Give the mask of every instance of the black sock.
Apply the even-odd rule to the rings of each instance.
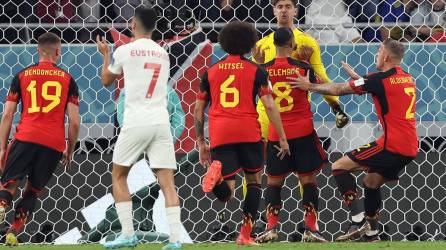
[[[37,199],[37,193],[36,193],[32,191],[25,191],[21,200],[18,204],[16,210],[20,210],[30,212],[28,213],[32,213],[34,209]]]
[[[282,187],[280,186],[271,185],[267,185],[267,187],[265,191],[265,202],[267,206],[281,209],[281,191]]]
[[[302,203],[304,207],[311,207],[315,209],[315,211],[318,211],[318,190],[316,184],[312,183],[308,184],[305,184],[303,187],[303,194]]]
[[[231,197],[231,190],[226,181],[222,181],[221,183],[216,185],[213,189],[213,192],[216,197],[221,201],[223,202],[227,202]]]
[[[365,189],[364,194],[365,198],[364,201],[365,213],[366,217],[370,224],[371,228],[371,230],[378,230],[378,218],[379,210],[381,206],[382,202],[380,190],[380,188],[374,189],[369,188],[365,186],[364,191]]]
[[[10,230],[11,230],[16,234],[20,233],[22,231],[25,224],[29,215],[33,212],[37,199],[37,193],[33,191],[29,190],[24,192],[24,194],[21,200],[18,204],[15,210],[15,214],[14,219],[11,225]]]
[[[256,183],[250,183],[252,184],[247,184],[247,190],[243,206],[243,213],[244,213],[246,217],[248,214],[254,219],[257,214],[260,201],[260,200],[262,193],[261,185]]]
[[[339,190],[343,198],[344,202],[349,208],[352,216],[356,215],[362,212],[361,205],[358,199],[357,185],[353,176],[349,171],[345,170],[333,170],[333,175],[336,181],[338,186],[338,190]]]
[[[13,198],[12,194],[9,191],[5,190],[0,190],[0,202],[7,206],[10,206],[12,202]]]

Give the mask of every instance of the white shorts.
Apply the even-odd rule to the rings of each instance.
[[[121,130],[114,148],[113,163],[123,166],[132,166],[138,159],[142,153],[146,152],[150,163],[150,167],[154,169],[176,169],[176,161],[173,141],[169,125],[158,125],[134,127],[127,128],[125,125]]]

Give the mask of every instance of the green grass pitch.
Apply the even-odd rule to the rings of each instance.
[[[442,241],[438,242],[390,242],[368,243],[270,243],[258,246],[238,246],[233,243],[222,243],[204,244],[200,243],[196,244],[185,244],[183,248],[185,250],[199,249],[210,250],[258,250],[323,250],[446,250],[446,241]],[[105,249],[100,245],[96,244],[74,245],[33,245],[27,244],[12,248],[0,246],[1,249],[28,250],[44,250],[48,249],[67,250],[90,250]],[[159,250],[164,245],[160,244],[140,244],[132,250],[141,250],[145,249],[150,250]],[[133,249],[131,248],[121,248],[124,249]]]

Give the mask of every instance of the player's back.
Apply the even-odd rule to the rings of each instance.
[[[260,127],[257,119],[258,115],[256,111],[256,97],[259,93],[261,85],[267,84],[267,74],[263,69],[242,56],[229,55],[212,66],[207,71],[205,77],[209,85],[210,100],[209,117],[209,130],[211,142],[211,147],[224,144],[243,142],[256,142],[260,140]]]
[[[416,87],[411,75],[405,72],[399,66],[386,71],[373,74],[366,76],[365,79],[359,79],[349,84],[355,89],[360,88],[372,94],[373,99],[379,119],[384,131],[383,135],[377,141],[378,144],[388,150],[406,156],[416,156],[418,149],[418,138],[416,128],[415,112],[416,108]]]
[[[124,75],[125,89],[126,93],[124,119],[124,126],[129,127],[150,125],[163,124],[169,124],[169,117],[167,109],[167,86],[170,66],[168,53],[151,39],[141,38],[128,44],[121,46],[115,51],[114,60],[118,60],[117,63],[121,64]]]
[[[77,86],[71,75],[50,62],[41,62],[25,69],[18,73],[14,78],[8,98],[11,101],[17,101],[21,98],[22,104],[21,120],[17,127],[14,137],[19,140],[24,141],[31,142],[47,146],[56,150],[61,151],[65,150],[65,134],[64,121],[67,102],[72,102],[78,105],[78,93]],[[14,92],[20,94],[15,96]]]
[[[388,71],[383,74],[382,84],[384,89],[385,100],[379,100],[379,96],[374,97],[375,101],[380,103],[378,112],[386,135],[383,144],[391,151],[395,151],[404,155],[415,156],[418,150],[418,140],[416,128],[415,112],[416,110],[416,87],[411,75],[403,71],[399,66]]]
[[[315,83],[316,79],[314,72],[309,64],[287,57],[289,58],[277,58],[264,65],[263,66],[269,74],[269,78],[271,82],[275,103],[280,113],[287,139],[291,139],[308,135],[313,133],[313,116],[308,98],[308,92],[293,88],[287,83],[287,77],[296,77],[299,75],[306,75],[309,70],[310,72],[310,81]],[[269,128],[268,139],[274,141],[279,141],[279,136],[270,123]]]

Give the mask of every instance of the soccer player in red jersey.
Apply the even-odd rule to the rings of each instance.
[[[376,60],[376,68],[381,71],[361,78],[347,65],[343,65],[353,80],[344,83],[325,85],[311,84],[308,77],[289,78],[291,84],[300,89],[331,95],[362,94],[371,93],[380,123],[384,131],[382,136],[377,140],[347,153],[346,155],[332,164],[332,172],[345,203],[351,210],[352,222],[346,233],[335,240],[339,241],[354,240],[371,242],[379,240],[378,232],[379,210],[382,203],[380,188],[384,183],[394,180],[398,180],[400,171],[416,157],[418,150],[418,140],[415,121],[416,86],[411,75],[402,70],[400,65],[404,55],[404,45],[397,41],[388,38],[380,46]],[[364,188],[364,207],[365,217],[358,203],[357,185],[351,172],[362,170],[367,172],[363,180]]]
[[[327,156],[314,129],[313,116],[308,98],[308,92],[293,88],[287,83],[287,77],[295,77],[300,74],[304,75],[308,73],[312,82],[316,82],[316,77],[311,66],[307,63],[290,58],[296,45],[292,30],[287,27],[280,27],[274,34],[274,44],[276,48],[276,56],[272,61],[262,65],[268,73],[272,86],[275,103],[279,110],[284,128],[290,148],[291,155],[286,155],[282,161],[275,157],[275,148],[278,144],[278,135],[273,126],[269,126],[267,150],[267,163],[266,172],[268,176],[265,194],[265,201],[267,208],[267,226],[266,231],[257,237],[256,242],[262,242],[275,241],[278,237],[278,219],[281,206],[281,190],[285,180],[289,173],[294,172],[298,177],[303,189],[302,205],[305,211],[304,220],[306,230],[303,237],[304,241],[326,242],[319,232],[317,222],[318,199],[319,199],[316,176],[327,161]]]
[[[39,192],[46,186],[60,160],[64,168],[70,164],[78,136],[80,124],[78,102],[78,88],[72,76],[68,73],[55,65],[61,54],[61,42],[59,37],[52,33],[44,33],[38,39],[38,46],[39,62],[22,70],[14,76],[7,96],[0,127],[0,167],[4,170],[1,177],[0,198],[0,220],[4,221],[6,210],[11,204],[20,180],[27,176],[27,183],[20,202],[16,205],[14,220],[7,232],[6,245],[17,245],[18,243],[16,235],[22,230],[28,217],[33,211]],[[7,143],[11,128],[14,114],[20,101],[22,103],[21,118],[13,138],[7,149]],[[66,112],[68,116],[68,143],[66,148],[65,135],[65,127],[64,120]]]
[[[231,22],[224,27],[219,35],[219,41],[223,49],[228,55],[209,68],[204,74],[202,78],[195,108],[195,125],[201,165],[208,166],[208,171],[203,179],[203,190],[207,193],[212,191],[220,201],[226,202],[231,198],[235,185],[235,175],[243,169],[247,184],[247,192],[244,200],[243,209],[244,217],[237,243],[241,245],[251,245],[256,244],[250,236],[262,193],[261,184],[261,172],[263,168],[263,146],[256,108],[256,96],[265,106],[269,117],[278,135],[277,157],[282,158],[289,153],[289,148],[277,108],[272,97],[267,73],[264,69],[247,59],[242,55],[249,53],[257,41],[257,32],[251,24],[240,22]],[[204,109],[210,104],[208,113],[210,146],[206,145],[204,134]]]

